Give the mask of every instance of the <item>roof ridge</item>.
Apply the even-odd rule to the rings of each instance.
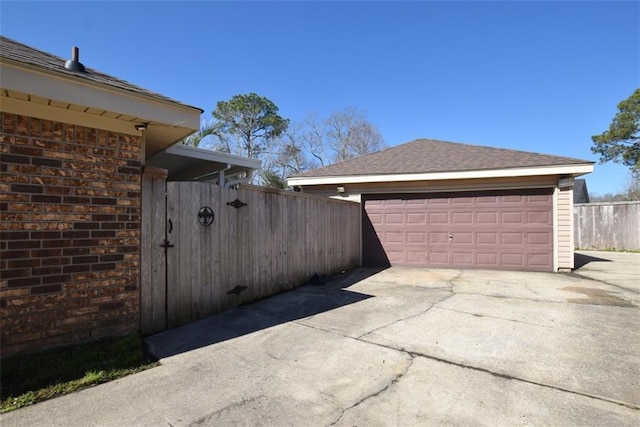
[[[468,143],[464,142],[455,142],[451,141],[439,140],[427,138],[420,138],[408,143],[420,141],[427,141],[441,143],[453,144],[460,145],[464,145],[470,147],[505,151],[508,152],[515,152],[545,156],[561,157],[563,158],[577,160],[581,161],[585,161],[585,160],[572,157],[532,151],[502,147],[496,147],[484,145]],[[398,146],[405,145],[406,144],[402,144]]]
[[[406,143],[387,148],[383,150],[298,174],[291,177],[378,175],[384,175],[433,172],[443,172],[521,168],[555,165],[581,164],[594,162],[575,158],[500,147],[494,147],[424,138],[420,138]]]

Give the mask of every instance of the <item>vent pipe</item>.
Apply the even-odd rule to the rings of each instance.
[[[78,72],[85,72],[85,68],[83,64],[79,62],[79,48],[73,45],[72,50],[72,59],[65,62],[65,68],[71,71]]]

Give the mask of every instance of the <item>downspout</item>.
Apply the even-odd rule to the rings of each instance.
[[[219,170],[219,174],[218,185],[222,187],[227,187],[225,181],[225,171],[231,170],[232,166],[231,164],[227,164],[226,168],[220,171]]]
[[[252,177],[252,173],[253,171],[254,170],[251,169],[247,170],[247,176],[245,177],[229,181],[224,185],[225,188],[229,188],[232,186],[239,184],[245,184],[251,181]]]

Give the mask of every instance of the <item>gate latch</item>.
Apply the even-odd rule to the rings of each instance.
[[[170,242],[166,239],[165,238],[163,242],[160,246],[164,248],[166,251],[166,249],[174,247],[176,245],[170,244]]]

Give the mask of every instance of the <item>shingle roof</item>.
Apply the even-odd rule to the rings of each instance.
[[[517,168],[560,165],[584,164],[593,162],[574,158],[550,155],[515,150],[473,145],[428,139],[419,139],[414,141],[400,145],[381,151],[296,175],[294,177],[317,177],[400,174],[468,171]]]
[[[148,97],[204,111],[196,107],[190,106],[160,94],[148,90],[128,82],[103,73],[89,67],[85,67],[85,72],[76,72],[68,70],[64,67],[66,60],[62,58],[26,45],[4,36],[0,36],[0,59],[5,59],[25,64],[48,71],[66,75],[73,78],[88,80],[100,84],[120,89]]]

